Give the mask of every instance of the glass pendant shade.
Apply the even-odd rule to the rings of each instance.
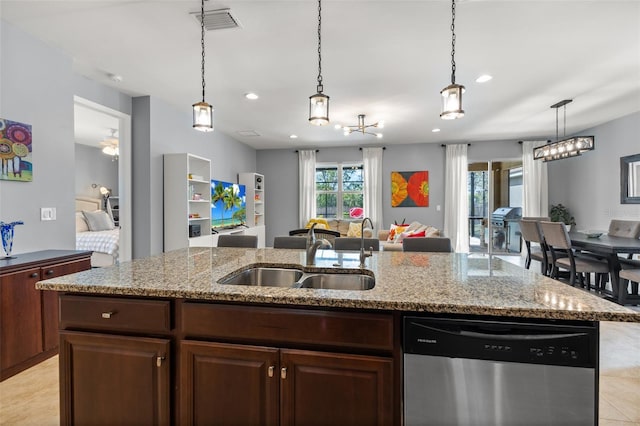
[[[214,130],[213,123],[213,109],[211,105],[205,102],[199,102],[193,105],[193,128],[200,131],[208,132]]]
[[[329,123],[329,96],[325,95],[320,92],[310,97],[309,114],[309,122],[314,125],[320,126],[325,125]]]
[[[439,116],[443,119],[456,119],[464,116],[464,111],[462,108],[462,95],[464,91],[464,86],[456,84],[451,84],[445,88],[440,92],[442,97],[442,112]]]

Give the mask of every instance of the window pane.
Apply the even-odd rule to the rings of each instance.
[[[335,218],[337,210],[337,194],[326,193],[324,194],[316,194],[316,217],[323,218]]]
[[[338,191],[338,171],[337,167],[324,167],[322,168],[316,168],[315,180],[316,184],[316,190],[321,191]]]
[[[342,218],[348,218],[352,217],[354,218],[358,218],[362,217],[363,199],[363,193],[343,193],[343,211]],[[351,209],[353,209],[353,217],[351,214]]]
[[[343,169],[343,191],[363,191],[363,165],[358,165],[356,166],[345,166]]]

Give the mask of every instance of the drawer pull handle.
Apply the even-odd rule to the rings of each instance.
[[[274,376],[274,372],[275,368],[274,366],[269,366],[268,369],[268,377],[272,377]]]
[[[109,319],[117,312],[113,311],[109,311],[107,312],[102,312],[101,317],[104,319]]]
[[[287,369],[286,367],[282,367],[281,370],[281,377],[282,379],[286,379],[287,373]]]
[[[165,358],[166,357],[157,356],[156,361],[156,363],[157,367],[161,367],[162,363]]]
[[[51,275],[55,272],[52,270],[48,270],[44,273],[47,275]]]
[[[29,276],[32,278],[37,278],[39,274],[36,272],[33,273]]]

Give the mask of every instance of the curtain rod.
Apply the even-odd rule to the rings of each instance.
[[[441,147],[445,147],[448,145],[446,144],[441,144]],[[467,146],[471,146],[471,143],[468,143]]]
[[[319,152],[319,149],[316,149],[315,151],[316,153]],[[296,153],[297,153],[300,151],[298,150],[293,151]]]
[[[361,150],[359,151],[362,151],[363,147],[361,147],[357,149]],[[386,150],[386,147],[383,146],[382,149],[385,150]]]
[[[524,141],[518,141],[518,144],[522,145]],[[547,140],[546,142],[549,143],[551,143],[551,140]]]

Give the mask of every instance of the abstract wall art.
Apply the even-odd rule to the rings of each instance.
[[[0,118],[0,180],[5,180],[29,182],[33,180],[32,149],[32,129],[31,125]]]
[[[429,207],[429,192],[428,171],[415,171],[399,172],[395,171],[391,173],[391,203],[392,207]]]

